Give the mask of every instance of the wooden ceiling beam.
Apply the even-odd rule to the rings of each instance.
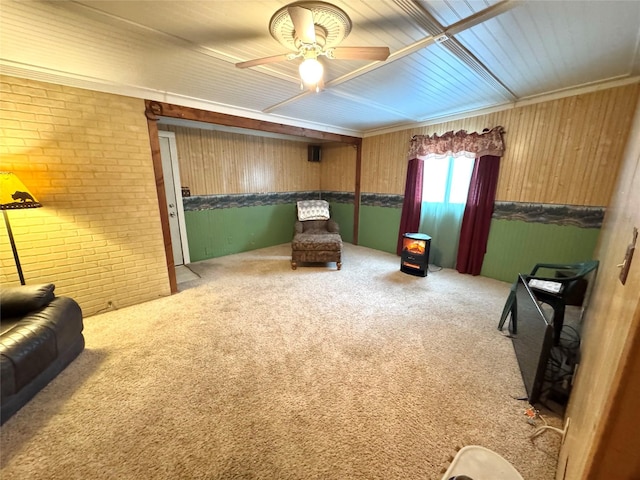
[[[320,140],[361,146],[362,138],[338,134],[266,121],[198,109],[161,102],[146,100],[145,105],[147,118],[156,120],[162,117],[169,117],[221,125],[252,130],[302,137]]]

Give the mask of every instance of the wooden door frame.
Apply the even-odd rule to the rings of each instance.
[[[158,120],[162,117],[167,117],[221,125],[280,134],[290,135],[353,145],[356,147],[356,175],[354,189],[354,223],[353,244],[358,245],[359,217],[361,190],[361,160],[362,138],[320,131],[301,127],[297,127],[266,121],[208,111],[161,102],[149,100],[145,100],[145,115],[147,120],[159,208],[171,294],[178,292],[170,231],[158,132]]]

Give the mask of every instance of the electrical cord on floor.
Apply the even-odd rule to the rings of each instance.
[[[103,313],[109,311],[116,310],[118,309],[114,304],[112,301],[108,301],[107,304],[107,306],[101,309],[100,309],[96,312],[93,314],[98,314]]]
[[[568,421],[564,429],[562,429],[548,425],[548,423],[544,417],[537,412],[537,418],[539,418],[543,421],[544,425],[540,427],[538,427],[530,437],[531,440],[543,433],[543,432],[548,430],[553,431],[561,435],[563,440],[569,425]]]
[[[539,410],[535,409],[533,406],[529,405],[529,408],[525,409],[524,414],[528,417],[527,422],[531,425],[536,426],[536,419],[540,419],[543,423],[543,426],[538,427],[530,437],[532,441],[536,437],[545,431],[550,430],[560,434],[564,438],[569,425],[568,420],[565,429],[560,429],[556,427],[549,425],[545,417],[540,414]]]

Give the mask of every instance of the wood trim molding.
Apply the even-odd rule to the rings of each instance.
[[[168,212],[162,164],[157,122],[149,113],[150,106],[148,101],[145,102],[147,121],[151,151],[158,201],[166,260],[171,294],[178,293],[176,274],[172,246]]]
[[[355,174],[354,197],[354,209],[353,232],[353,244],[358,246],[359,230],[359,214],[361,198],[361,185],[362,163],[362,143],[356,145],[356,170]]]
[[[362,138],[338,134],[316,130],[243,117],[203,110],[160,102],[146,100],[147,109],[152,108],[154,114],[158,117],[162,116],[215,124],[252,130],[266,131],[266,132],[296,136],[341,143],[358,145],[362,143]]]

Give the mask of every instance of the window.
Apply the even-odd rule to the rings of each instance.
[[[467,199],[469,186],[475,158],[459,157],[454,157],[450,156],[441,158],[431,158],[425,161],[423,184],[423,202],[432,203],[455,204],[465,204]]]
[[[475,159],[462,156],[455,157],[451,156],[440,158],[424,158],[423,191],[420,232],[432,236],[431,246],[430,263],[447,268],[454,268],[456,261],[460,229],[468,195],[469,186],[473,170]]]

